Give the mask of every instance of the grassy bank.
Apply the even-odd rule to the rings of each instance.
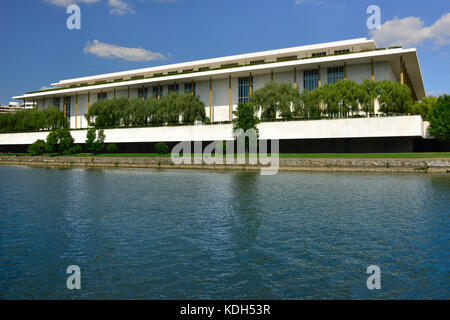
[[[416,152],[414,153],[281,153],[279,158],[450,158],[450,152]],[[79,154],[69,155],[72,157],[140,157],[170,157],[170,154],[144,153],[101,153],[99,154],[81,153]],[[0,153],[0,156],[31,156],[30,154],[24,153]],[[61,155],[49,154],[43,154],[43,156],[59,156]]]

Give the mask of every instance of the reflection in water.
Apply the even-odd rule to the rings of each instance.
[[[274,176],[264,176],[251,172],[155,170],[58,169],[0,166],[0,298],[101,298],[206,299],[391,298],[450,298],[447,281],[449,266],[448,236],[449,232],[450,176],[444,174],[280,173]],[[74,292],[66,289],[66,267],[72,264],[80,265],[82,272],[82,290]],[[366,287],[366,267],[372,264],[380,265],[382,273],[382,291],[369,291]]]

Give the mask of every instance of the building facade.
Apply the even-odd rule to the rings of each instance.
[[[145,99],[152,96],[159,98],[173,92],[195,94],[205,104],[207,116],[214,122],[231,121],[238,103],[247,102],[251,93],[271,81],[282,83],[289,83],[300,91],[316,89],[327,83],[333,83],[342,79],[349,79],[361,83],[365,78],[374,81],[389,80],[408,85],[414,100],[421,100],[425,95],[416,49],[388,48],[378,48],[375,42],[364,38],[356,39],[238,55],[134,70],[65,80],[53,83],[54,89],[32,92],[13,98],[22,99],[25,103],[36,103],[38,109],[44,109],[50,106],[56,106],[66,115],[72,129],[87,128],[87,122],[84,116],[88,111],[91,105],[101,99],[116,99],[120,97]]]

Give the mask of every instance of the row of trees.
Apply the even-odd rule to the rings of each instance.
[[[423,119],[430,121],[429,133],[438,140],[446,141],[450,141],[450,95],[443,95],[438,98],[430,97],[424,99],[411,107],[411,113],[422,115]],[[250,103],[240,103],[236,111],[234,111],[233,126],[233,132],[237,132],[238,129],[242,129],[245,131],[249,129],[254,129],[258,133],[257,125],[261,121],[257,114],[259,110],[258,105]],[[287,113],[288,107],[285,106],[278,110],[276,108],[266,109],[262,112],[282,112],[279,110],[283,110]],[[278,109],[280,104],[276,105]],[[282,102],[282,106],[286,102]]]
[[[255,91],[250,97],[250,104],[254,106],[256,111],[261,111],[261,120],[273,120],[279,116],[284,119],[312,119],[325,117],[336,118],[364,115],[368,115],[374,112],[374,102],[377,98],[380,107],[379,111],[386,115],[393,115],[409,113],[413,103],[409,87],[388,80],[375,82],[366,79],[360,84],[350,80],[339,81],[335,84],[326,84],[319,88],[309,91],[305,90],[301,93],[289,84],[270,82],[260,89]]]
[[[67,155],[81,153],[83,150],[81,146],[74,143],[74,139],[71,135],[70,130],[66,128],[64,129],[54,129],[47,135],[46,141],[39,139],[29,146],[27,152],[33,155],[37,155],[46,153]],[[85,146],[87,151],[93,153],[99,153],[105,149],[104,140],[105,142],[105,135],[103,130],[97,130],[94,128],[90,128],[87,132]],[[108,152],[116,152],[118,147],[114,144],[110,144],[107,148]]]
[[[26,131],[49,130],[68,128],[68,122],[63,113],[56,107],[50,107],[44,110],[29,109],[13,113],[0,114],[0,132],[21,132]]]
[[[209,122],[209,120],[206,116],[204,103],[199,100],[199,97],[195,97],[190,94],[179,94],[173,93],[158,99],[152,96],[145,100],[136,98],[128,99],[123,97],[113,100],[101,100],[93,104],[86,115],[87,122],[96,127],[140,126],[185,123],[183,124],[192,123],[196,121]]]

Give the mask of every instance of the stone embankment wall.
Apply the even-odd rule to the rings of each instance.
[[[279,158],[279,171],[344,171],[367,172],[450,172],[450,158],[429,158],[425,159],[395,158],[378,158],[374,159],[350,158]],[[79,167],[102,167],[125,168],[163,168],[186,169],[208,169],[231,170],[258,170],[263,166],[246,164],[224,165],[190,164],[184,164],[178,165],[173,163],[171,158],[161,157],[77,157],[62,156],[60,157],[29,156],[0,156],[0,164],[19,165],[48,166]]]

